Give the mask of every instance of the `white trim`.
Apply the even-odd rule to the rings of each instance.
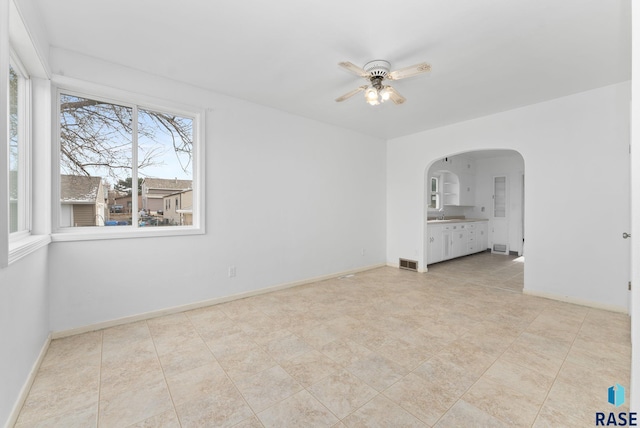
[[[46,339],[42,347],[38,357],[34,363],[28,376],[9,415],[9,417],[5,425],[5,428],[13,427],[16,422],[32,386],[45,356],[49,348],[52,338],[51,332]]]
[[[628,307],[615,305],[605,304],[595,301],[578,298],[569,296],[556,294],[527,289],[523,289],[523,294],[538,297],[584,306],[599,309],[615,312],[629,314]]]
[[[3,118],[0,122],[0,140],[5,141],[9,138],[9,118],[9,66],[10,62],[9,49],[9,20],[10,2],[6,0],[0,0],[0,101],[0,117]],[[0,268],[5,268],[8,264],[9,218],[9,194],[8,147],[4,146],[0,151],[0,183],[4,183],[0,187]]]
[[[45,59],[47,55],[43,55],[39,50],[32,33],[26,24],[21,10],[21,6],[14,0],[9,1],[9,37],[13,46],[18,49],[22,61],[26,63],[31,76],[48,79],[50,75],[49,67]]]
[[[119,89],[87,81],[54,74],[51,79],[53,85],[56,92],[61,91],[68,94],[85,98],[90,97],[93,99],[98,98],[101,100],[119,105],[131,107],[135,105],[146,110],[176,114],[195,118],[196,115],[203,115],[204,109],[197,107],[175,102],[171,100],[158,98],[134,92]],[[53,102],[58,103],[58,98]]]
[[[141,238],[177,236],[200,235],[205,234],[204,227],[186,226],[140,227],[134,228],[131,226],[102,226],[100,227],[84,227],[79,230],[68,230],[69,228],[53,233],[51,237],[52,242],[86,241],[97,240]]]
[[[32,142],[33,116],[32,110],[33,100],[30,75],[18,55],[11,48],[10,55],[10,64],[19,78],[18,83],[18,98],[17,102],[18,118],[18,140],[17,144],[18,154],[18,168],[17,172],[18,186],[17,191],[18,195],[17,222],[18,231],[9,233],[9,241],[22,239],[23,232],[30,233],[32,226],[32,202],[33,198],[31,176],[32,160]]]
[[[636,3],[631,7],[632,33],[632,67],[631,100],[631,132],[630,147],[631,157],[630,161],[631,181],[630,191],[631,201],[631,228],[630,232],[632,236],[630,244],[631,276],[632,285],[630,293],[631,333],[632,351],[631,356],[630,391],[630,401],[629,406],[631,412],[640,412],[640,117],[640,6]]]
[[[131,212],[132,228],[136,229],[139,224],[139,211],[141,207],[138,206],[138,201],[144,199],[144,194],[140,199],[137,194],[134,197],[134,188],[137,189],[139,181],[138,168],[138,156],[139,152],[138,139],[138,127],[139,117],[138,106],[134,104],[132,107],[132,150],[131,157],[132,155],[131,176],[132,180],[131,185],[131,197],[132,207]],[[60,104],[60,90],[58,90],[58,104]],[[61,114],[58,109],[58,121],[59,123]],[[60,135],[59,128],[58,129],[58,135]]]
[[[264,294],[285,289],[331,279],[347,275],[379,268],[386,265],[383,263],[368,266],[316,277],[304,280],[296,281],[232,295],[215,298],[189,304],[177,306],[116,319],[52,333],[52,338],[56,339],[84,333],[144,320],[214,305],[245,298]]]
[[[23,239],[14,241],[9,243],[9,250],[8,263],[11,264],[20,259],[34,252],[43,247],[47,246],[51,241],[51,235],[29,235]]]

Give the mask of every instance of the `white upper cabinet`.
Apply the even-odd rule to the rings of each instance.
[[[459,206],[475,206],[475,195],[476,179],[475,175],[469,174],[461,174],[459,177]]]

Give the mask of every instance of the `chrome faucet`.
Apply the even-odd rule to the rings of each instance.
[[[441,213],[438,218],[440,220],[444,220],[445,218],[445,212],[443,207],[438,210]]]

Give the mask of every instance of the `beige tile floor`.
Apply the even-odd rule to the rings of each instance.
[[[630,357],[629,318],[625,315],[522,295],[523,263],[512,257],[484,253],[432,266],[427,274],[384,268],[186,312],[52,341],[50,347],[18,419],[16,427],[364,427],[499,427],[503,426],[566,427],[595,426],[595,412],[624,411],[626,406],[616,409],[607,403],[607,388],[616,383],[629,385]]]

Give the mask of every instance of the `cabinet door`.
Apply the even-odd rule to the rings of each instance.
[[[443,260],[443,251],[442,230],[442,226],[434,225],[427,225],[427,264],[436,263]]]
[[[444,227],[442,234],[442,260],[447,260],[453,257],[452,254],[452,244],[451,240],[452,236],[452,231],[448,227]]]
[[[460,174],[459,193],[459,205],[464,206],[475,206],[475,176],[468,174]]]
[[[451,247],[452,257],[459,257],[468,254],[467,235],[466,230],[458,228],[452,231],[452,242]]]
[[[476,230],[473,224],[468,227],[467,233],[467,237],[468,249],[467,253],[470,254],[477,252],[476,237]]]
[[[476,229],[476,233],[477,251],[483,251],[487,250],[488,246],[488,226],[487,222],[479,223]]]

